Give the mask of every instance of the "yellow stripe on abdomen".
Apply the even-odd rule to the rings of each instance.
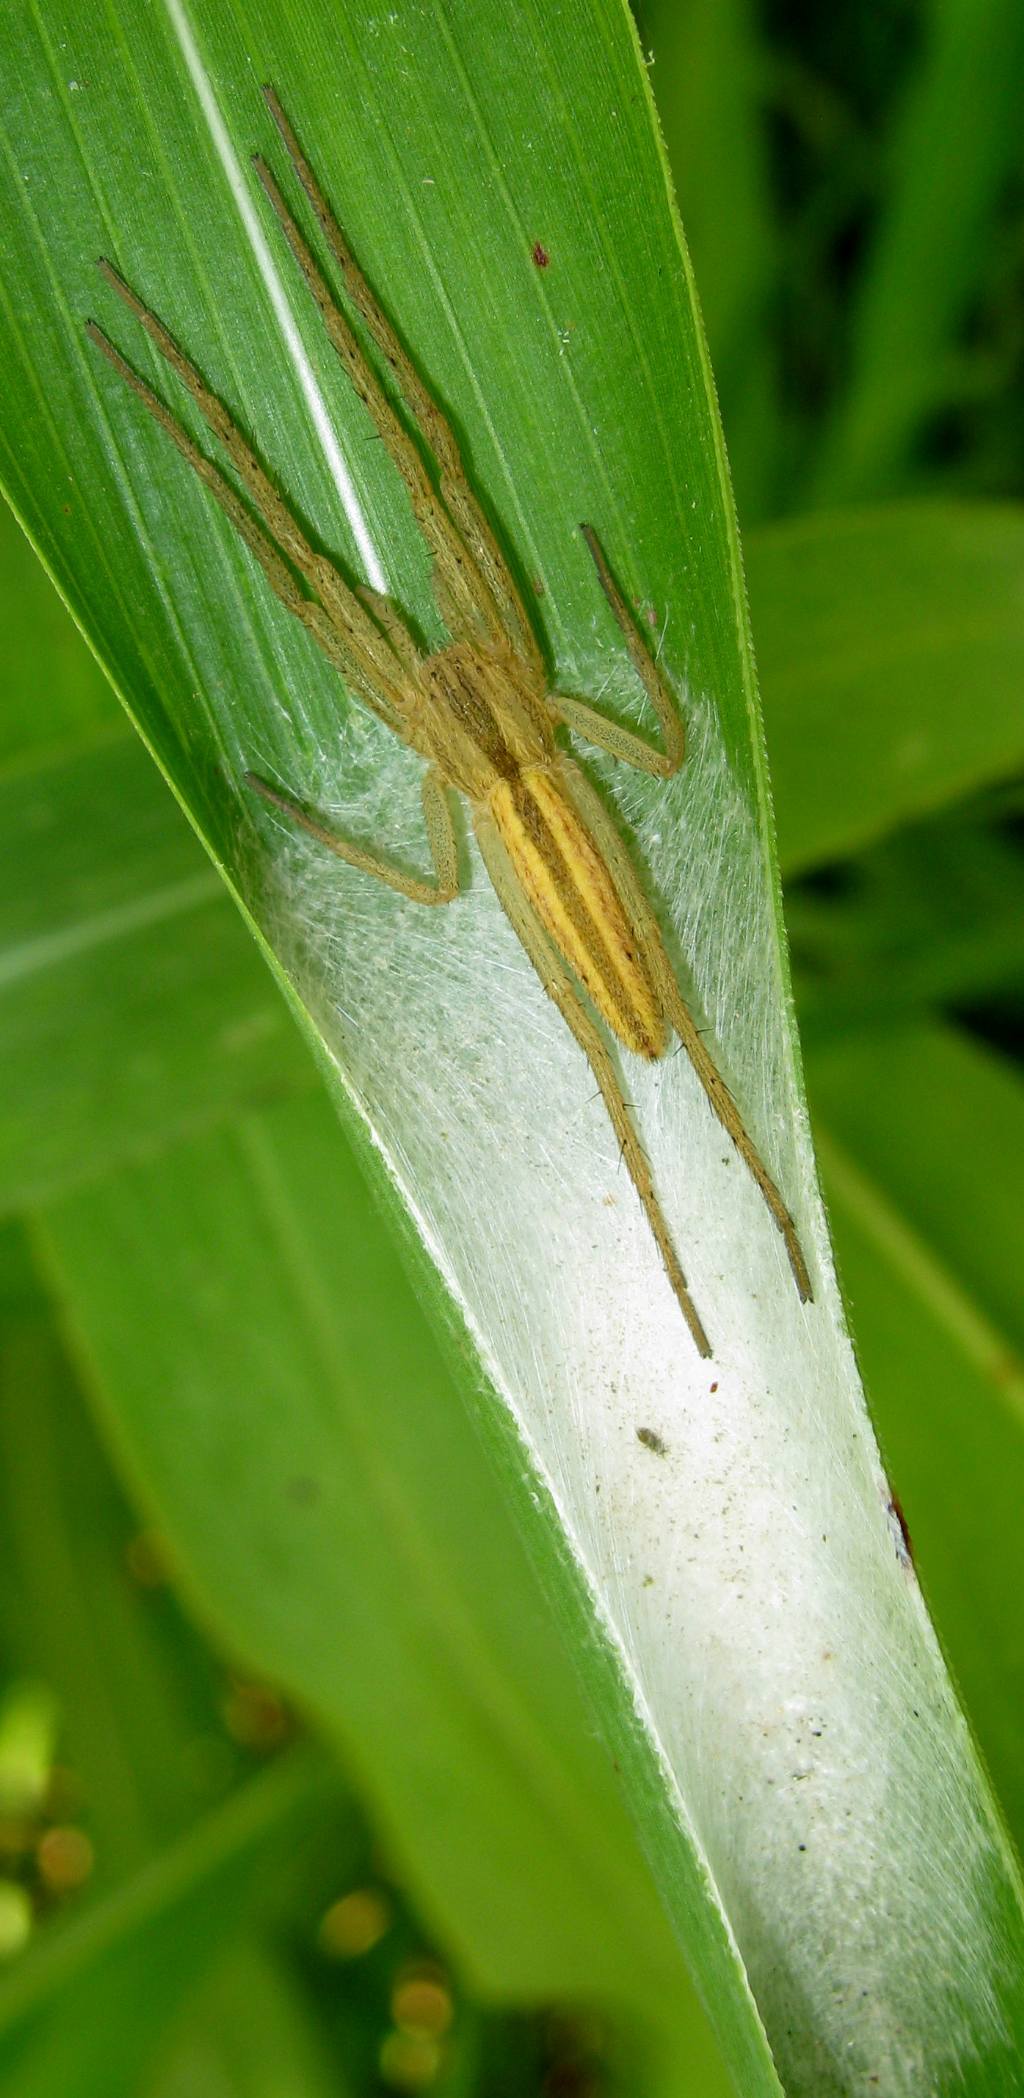
[[[633,1052],[653,1060],[663,1055],[668,1035],[650,972],[607,863],[557,777],[546,770],[529,768],[512,780],[502,780],[489,795],[490,812],[520,886],[555,945],[619,1040]]]

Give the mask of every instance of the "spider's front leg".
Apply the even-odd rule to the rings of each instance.
[[[550,702],[553,716],[608,754],[654,776],[668,778],[680,768],[685,754],[685,732],[672,692],[652,657],[610,569],[594,528],[586,523],[580,527],[593,560],[601,586],[624,637],[634,667],[655,710],[664,741],[664,750],[657,750],[635,731],[603,715],[591,702],[575,696],[552,694]]]
[[[459,447],[447,417],[416,370],[362,272],[274,90],[267,85],[263,93],[292,165],[336,264],[346,292],[438,465],[440,486],[436,492],[419,453],[361,347],[266,163],[258,155],[254,164],[268,198],[321,313],[332,344],[406,484],[418,525],[433,555],[435,597],[452,638],[480,629],[496,641],[504,634],[539,676],[543,674],[543,661],[516,584],[495,535],[467,479]]]
[[[85,323],[89,338],[164,431],[222,509],[258,563],[279,601],[304,625],[345,680],[386,724],[396,729],[407,694],[408,672],[389,641],[328,558],[316,551],[275,488],[236,421],[157,316],[107,260],[98,263],[103,278],[134,315],[195,402],[212,433],[222,445],[253,507],[249,508],[221,466],[206,456],[181,422],[93,321]],[[282,555],[282,550],[316,596],[305,597]]]

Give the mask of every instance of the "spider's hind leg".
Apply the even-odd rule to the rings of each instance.
[[[678,986],[662,933],[621,838],[599,795],[580,769],[565,759],[562,774],[567,790],[593,833],[616,880],[617,887],[651,971],[664,1017],[673,1029],[693,1067],[712,1110],[746,1166],[782,1236],[800,1300],[809,1301],[814,1293],[794,1220],[747,1129],[743,1117],[709,1051]]]
[[[544,987],[558,1009],[587,1060],[612,1125],[622,1157],[656,1243],[672,1289],[700,1355],[707,1359],[713,1351],[695,1306],[656,1191],[650,1167],[609,1049],[598,1025],[584,1005],[572,977],[506,863],[504,852],[489,832],[486,819],[477,823],[478,842],[496,893]]]

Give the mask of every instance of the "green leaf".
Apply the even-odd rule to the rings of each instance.
[[[770,309],[777,294],[778,263],[764,141],[761,131],[764,57],[751,0],[689,0],[684,8],[669,0],[645,0],[636,10],[644,40],[651,43],[652,80],[695,271],[728,441],[730,463],[742,519],[757,518],[770,504],[781,436]]]
[[[258,1670],[299,1696],[339,1741],[417,1896],[477,1985],[505,1999],[604,1994],[667,2026],[682,2058],[699,2060],[702,2089],[720,2076],[580,1693],[484,1454],[453,1394],[426,1322],[380,1229],[368,1229],[356,1168],[324,1100],[316,1095],[73,1196],[47,1215],[45,1230],[66,1313],[81,1341],[106,1424],[138,1494],[180,1555],[183,1579],[221,1635]],[[231,1523],[222,1521],[225,1475],[231,1478]]]
[[[790,919],[801,1023],[806,1038],[842,1037],[868,1027],[884,1027],[934,1011],[937,1006],[967,1005],[1019,994],[1024,984],[1020,931],[1024,916],[1024,862],[1011,834],[996,822],[997,808],[984,801],[897,833],[849,863],[828,870],[824,881],[794,882],[789,892]]]
[[[283,1002],[190,830],[136,740],[120,736],[66,755],[51,756],[0,781],[0,994],[5,1052],[5,1086],[0,1108],[0,1208],[8,1211],[218,1120],[227,1112],[315,1084],[315,1073]]]
[[[909,86],[891,149],[892,173],[873,244],[864,267],[853,319],[851,365],[847,383],[818,454],[812,485],[818,502],[877,497],[905,480],[907,455],[928,415],[943,407],[957,391],[956,342],[976,279],[979,250],[1003,188],[1019,165],[1019,100],[1024,54],[1024,16],[1016,0],[933,0],[923,12],[924,49]]]
[[[336,2050],[328,2051],[315,2035],[303,2000],[280,1959],[254,1944],[241,1947],[222,1963],[182,2031],[176,2035],[144,2098],[194,2098],[201,2092],[229,2094],[229,2098],[283,2098],[283,2093],[303,2098],[347,2098],[356,2088]]]
[[[146,1862],[157,1844],[174,1836],[228,1785],[236,1761],[219,1723],[219,1671],[168,1595],[140,1588],[128,1576],[128,1553],[138,1523],[117,1491],[89,1421],[36,1278],[26,1266],[24,1288],[0,1287],[4,1343],[0,1369],[0,1636],[6,1669],[43,1681],[56,1702],[59,1758],[73,1770],[95,1856],[95,1884],[105,1887]],[[20,1235],[8,1226],[0,1236],[8,1276],[20,1247]],[[196,1747],[205,1737],[213,1749],[205,1764]]]
[[[136,2098],[139,2077],[154,2059],[167,2028],[204,1984],[207,1971],[294,1878],[308,1900],[310,1846],[339,1845],[337,1869],[342,1872],[347,1836],[340,1807],[340,1788],[308,1753],[254,1786],[221,1721],[226,1672],[188,1625],[166,1586],[133,1581],[128,1570],[139,1529],[100,1451],[20,1233],[8,1226],[0,1235],[0,1311],[4,1341],[0,1362],[0,1640],[6,1677],[39,1684],[55,1709],[55,1754],[70,1817],[91,1843],[95,1869],[59,1913],[38,1916],[28,1948],[0,1974],[0,2077],[25,2098]]]
[[[67,744],[77,744],[112,731],[124,735],[125,727],[103,672],[88,651],[56,594],[46,585],[33,550],[6,505],[0,502],[0,588],[3,594],[3,704],[0,713],[0,763],[5,773],[11,768]]]
[[[618,0],[536,6],[259,5],[247,14],[127,1],[102,19],[43,10],[0,23],[7,106],[0,331],[8,398],[0,465],[15,504],[217,861],[288,972],[294,999],[415,1217],[490,1397],[483,1418],[558,1607],[574,1625],[606,1739],[616,1745],[650,1856],[744,2092],[778,2088],[747,1974],[787,2088],[819,2094],[876,2073],[895,2090],[924,2074],[994,2085],[1019,2016],[1020,1926],[1008,1964],[989,1927],[1018,1897],[920,1605],[893,1564],[883,1484],[863,1421],[800,1118],[737,549],[708,374],[634,40]],[[269,771],[402,860],[422,853],[416,766],[363,715],[347,710],[337,681],[259,584],[243,550],[82,333],[90,310],[153,368],[90,259],[109,248],[180,335],[250,430],[293,507],[345,564],[366,573],[367,547],[312,436],[295,356],[267,286],[276,268],[396,601],[434,635],[421,546],[399,485],[271,237],[271,271],[253,228],[248,152],[275,148],[256,83],[273,78],[425,376],[454,410],[471,468],[530,587],[558,682],[629,714],[636,687],[578,531],[582,516],[597,524],[628,592],[645,609],[688,720],[690,762],[670,786],[596,767],[665,913],[729,1079],[795,1206],[816,1267],[817,1306],[800,1307],[764,1205],[723,1144],[684,1058],[628,1074],[641,1130],[717,1347],[714,1376],[695,1357],[579,1058],[478,875],[457,910],[420,914],[253,809],[245,769]],[[266,1488],[276,1397],[256,1380],[243,1416],[206,1415]],[[315,1303],[306,1360],[314,1392],[329,1371]],[[259,1554],[245,1573],[271,1617],[274,1585]],[[185,1533],[187,1481],[178,1477],[167,1528]],[[836,1904],[844,1918],[845,1978],[833,1975]],[[970,1946],[969,1978],[954,2002],[947,1981]],[[356,1521],[329,1472],[335,1525]],[[966,1857],[955,1889],[946,1866],[954,1839]],[[907,1942],[927,1948],[918,1967],[893,1960]],[[193,1292],[220,1287],[211,1257]],[[104,1327],[133,1318],[106,1298]]]
[[[1024,761],[1024,715],[1019,701],[1024,670],[1024,511],[1009,505],[909,503],[796,520],[753,533],[747,549],[754,639],[765,692],[766,729],[773,770],[781,858],[788,873],[848,854],[898,826],[1019,769]]]
[[[310,1751],[302,1751],[251,1781],[224,1805],[197,1823],[191,1833],[115,1892],[51,1933],[0,1982],[0,2071],[21,2098],[132,2098],[183,2003],[202,1980],[211,1959],[267,1903],[267,1893],[299,1844],[309,1845],[311,1820],[323,1841],[325,1804],[332,1783]],[[343,1861],[344,1829],[337,1817],[331,1836]]]
[[[5,637],[0,735],[0,1003],[5,1082],[0,1105],[0,1211],[5,1213],[218,1120],[223,1114],[311,1085],[315,1075],[278,993],[185,819],[173,804],[11,514],[0,509],[0,599]]]
[[[1024,1332],[1019,1283],[1019,1163],[1024,1143],[1024,1090],[1011,1070],[952,1030],[934,1024],[903,1028],[817,1051],[810,1064],[814,1098],[829,1139],[824,1158],[844,1279],[856,1312],[859,1345],[893,1479],[903,1500],[924,1583],[1012,1832],[1024,1844],[1021,1720],[1024,1661],[1018,1614],[1006,1605],[1024,1584],[1024,1559],[1019,1512],[1024,1485]]]

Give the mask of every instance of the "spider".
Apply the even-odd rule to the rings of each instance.
[[[332,562],[312,547],[231,416],[153,312],[104,258],[98,267],[187,389],[236,472],[248,502],[94,322],[87,334],[172,440],[237,530],[280,602],[301,621],[356,696],[425,761],[421,797],[433,876],[411,876],[339,835],[292,795],[248,772],[245,785],[337,856],[417,904],[440,907],[457,897],[460,877],[449,791],[465,795],[482,859],[514,931],[590,1066],[674,1292],[700,1356],[710,1356],[709,1339],[690,1294],[602,1024],[627,1053],[652,1061],[664,1057],[673,1031],[694,1067],[709,1103],[748,1168],[781,1232],[801,1301],[812,1296],[808,1272],[793,1221],[683,1000],[656,917],[615,826],[585,773],[555,739],[560,725],[646,774],[668,779],[684,761],[684,729],[668,687],[641,636],[591,525],[581,527],[600,584],[659,723],[663,748],[604,716],[587,699],[550,691],[543,656],[510,569],[468,481],[453,430],[406,355],[347,244],[272,87],[266,102],[348,297],[420,436],[414,442],[264,160],[254,155],[256,171],[347,375],[405,482],[416,521],[430,551],[435,600],[451,641],[435,653],[424,655],[393,602],[365,586],[352,590]]]

